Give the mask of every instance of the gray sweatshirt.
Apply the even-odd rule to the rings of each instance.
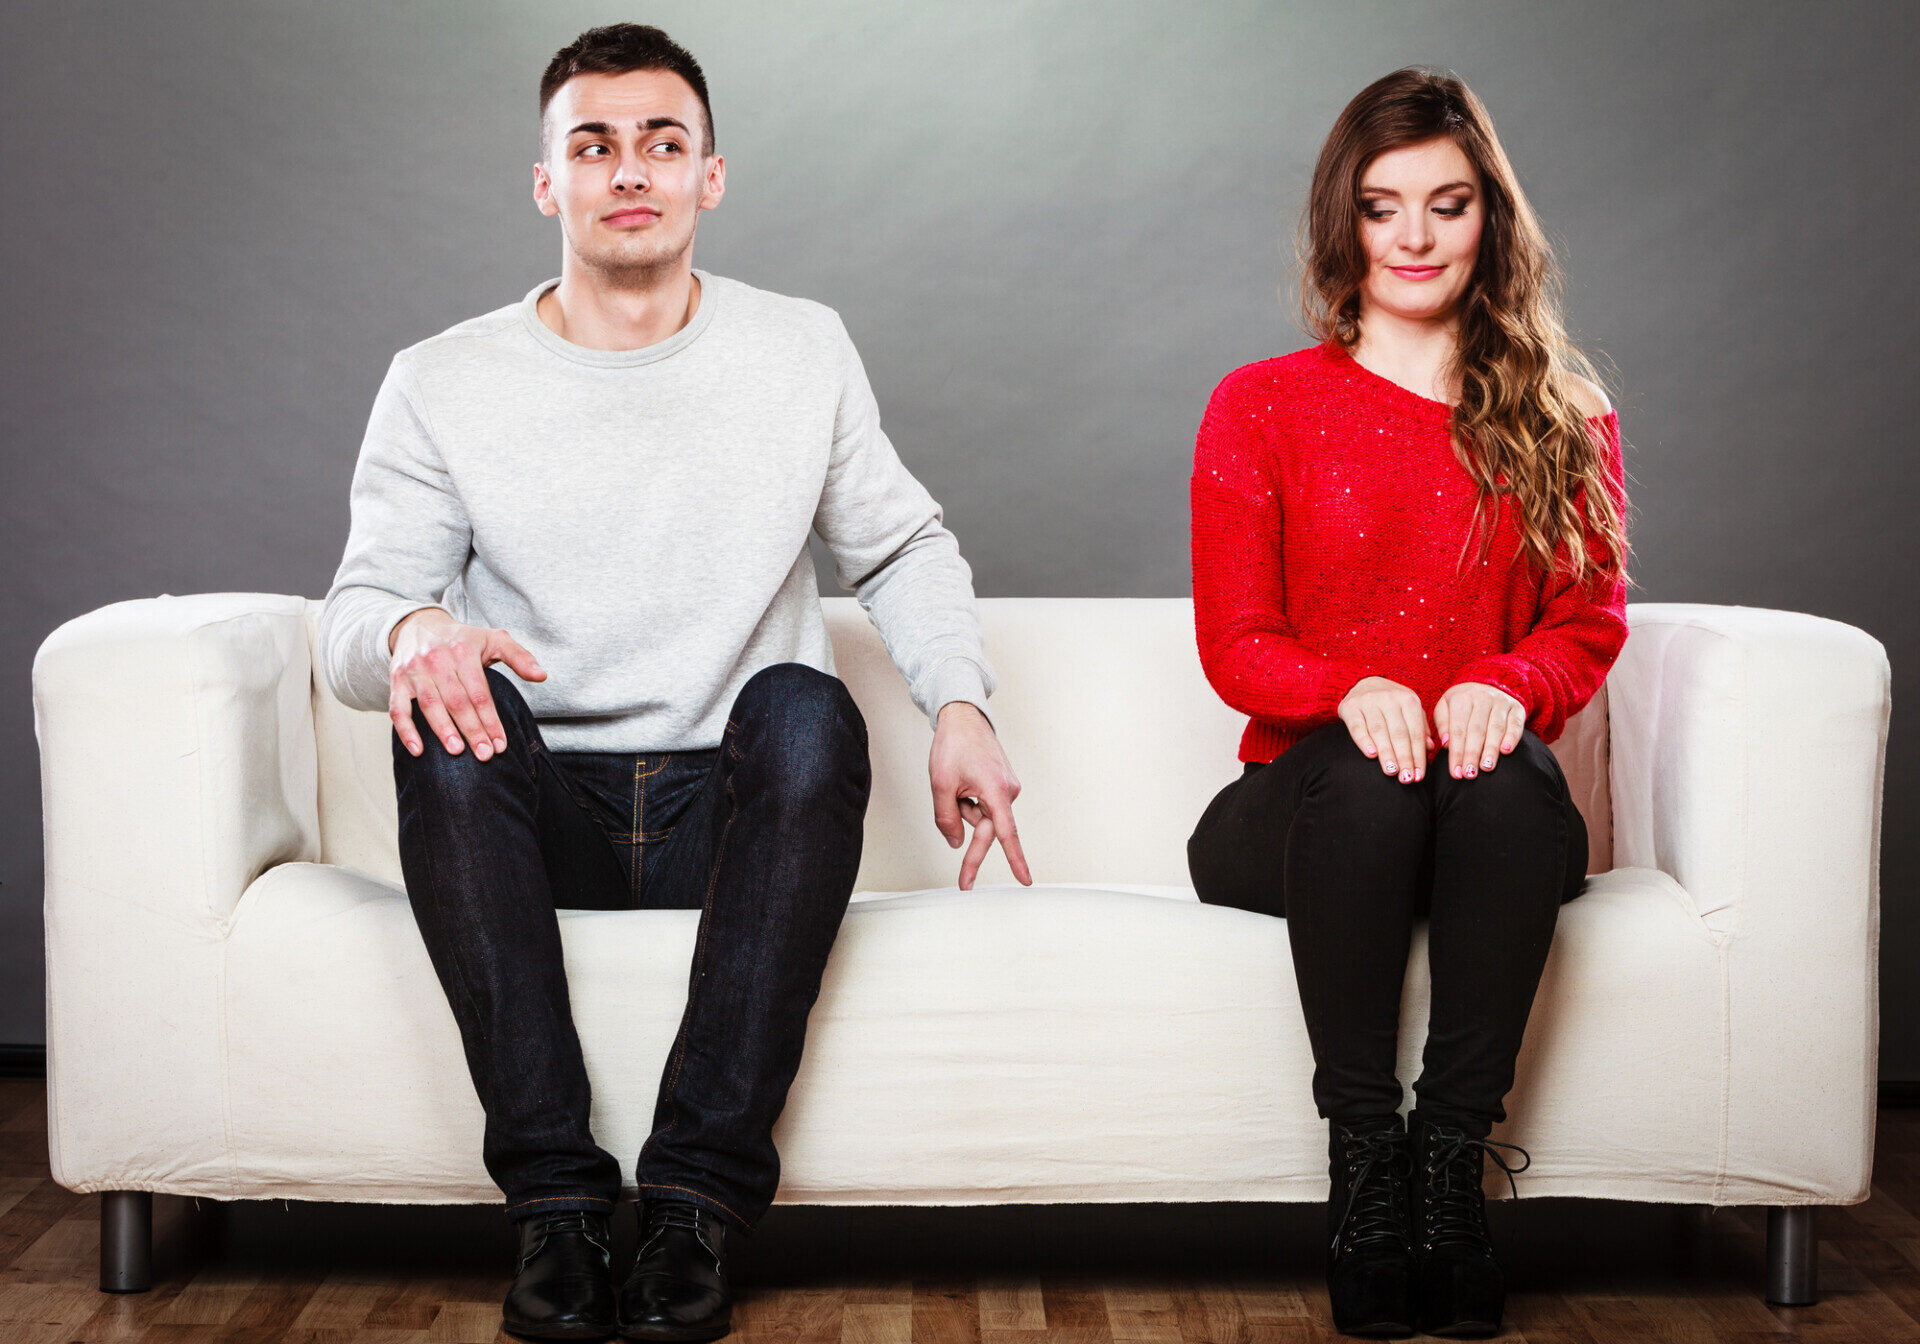
[[[834,309],[696,270],[702,293],[693,319],[672,337],[636,351],[579,347],[546,327],[534,306],[558,278],[540,283],[519,302],[462,323],[397,353],[378,392],[352,482],[350,537],[320,618],[321,669],[334,696],[353,708],[385,711],[389,697],[389,631],[410,612],[436,605],[464,623],[503,628],[533,652],[549,676],[533,683],[494,663],[521,691],[552,750],[643,752],[717,747],[735,696],[753,672],[787,660],[834,672],[807,537],[815,529],[834,555],[839,584],[855,592],[928,720],[955,699],[985,708],[996,677],[983,651],[969,569],[931,494],[906,470],[884,432],[860,358]]]

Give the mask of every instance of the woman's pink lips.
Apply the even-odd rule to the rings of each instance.
[[[1417,267],[1390,267],[1396,274],[1411,280],[1418,280],[1430,278],[1440,273],[1443,268],[1438,266],[1419,266]]]

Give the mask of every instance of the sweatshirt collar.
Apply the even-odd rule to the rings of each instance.
[[[542,296],[561,282],[559,276],[544,280],[529,290],[519,306],[522,325],[536,342],[553,353],[572,362],[599,368],[620,368],[644,365],[669,357],[690,344],[710,325],[721,302],[723,286],[708,272],[694,267],[693,274],[700,281],[700,300],[694,315],[681,329],[665,339],[643,347],[627,350],[604,350],[583,346],[567,340],[551,330],[537,313],[537,305]]]

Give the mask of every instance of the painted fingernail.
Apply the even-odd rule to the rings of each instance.
[[[1483,768],[1492,768],[1495,763],[1495,758],[1493,754],[1489,754],[1483,758],[1482,765]]]
[[[1396,769],[1395,762],[1388,760],[1383,763],[1386,771],[1391,772]]]
[[[1469,765],[1466,769],[1466,777],[1475,777],[1477,771],[1473,766]]]
[[[1402,770],[1399,775],[1401,782],[1411,782],[1413,773],[1409,770]]]

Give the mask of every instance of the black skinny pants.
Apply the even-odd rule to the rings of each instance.
[[[1200,900],[1285,918],[1314,1062],[1313,1096],[1321,1117],[1345,1121],[1399,1110],[1403,1093],[1395,1072],[1400,1003],[1415,918],[1428,917],[1432,1017],[1415,1094],[1418,1107],[1483,1138],[1502,1119],[1522,1038],[1561,906],[1584,889],[1588,832],[1553,752],[1528,728],[1514,750],[1472,778],[1453,778],[1446,746],[1430,758],[1423,780],[1403,784],[1355,745],[1344,722],[1336,720],[1302,737],[1271,764],[1252,763],[1208,805],[1188,843],[1190,871]]]

